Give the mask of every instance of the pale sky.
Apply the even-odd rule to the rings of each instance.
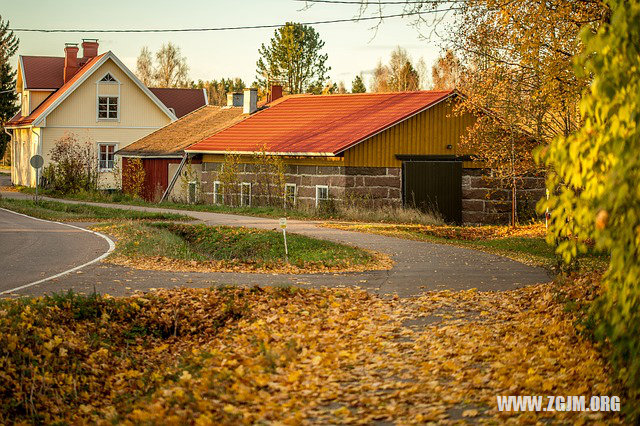
[[[286,23],[287,21],[304,22],[323,20],[351,18],[357,15],[358,5],[317,4],[304,11],[305,4],[291,0],[112,0],[106,2],[71,0],[23,0],[3,3],[1,14],[3,20],[9,19],[12,28],[119,29],[216,27]],[[64,42],[80,42],[82,38],[99,38],[99,52],[112,51],[134,72],[136,58],[142,47],[147,46],[154,52],[164,42],[172,41],[180,47],[190,68],[190,78],[196,81],[235,77],[240,77],[248,84],[254,81],[259,46],[270,40],[275,29],[261,29],[195,33],[126,34],[74,33],[16,33],[20,39],[19,55],[63,56]],[[316,29],[325,43],[324,52],[329,55],[330,77],[335,82],[344,81],[348,90],[355,75],[372,70],[380,58],[385,62],[396,45],[404,46],[415,61],[422,57],[429,67],[440,53],[440,40],[435,36],[428,40],[420,39],[417,30],[410,25],[410,18],[391,18],[383,22],[375,34],[372,21],[316,25]],[[402,6],[386,5],[384,14],[402,13]],[[370,77],[365,75],[365,82],[369,87]]]

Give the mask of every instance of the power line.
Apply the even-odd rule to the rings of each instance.
[[[467,0],[451,0],[447,1],[443,0],[439,0],[403,1],[381,1],[373,0],[369,1],[365,0],[293,0],[297,2],[312,3],[343,4],[354,5],[368,6],[385,5],[399,5],[422,4],[432,4],[455,3],[462,3]]]
[[[13,28],[9,29],[15,32],[65,33],[165,33],[188,32],[211,32],[218,31],[241,30],[279,28],[285,25],[281,24],[271,24],[269,25],[259,25],[247,26],[225,27],[203,28],[154,29],[45,29]],[[460,8],[450,8],[446,9],[437,9],[376,16],[364,17],[307,22],[300,23],[304,25],[315,25],[376,20],[417,15],[445,12],[453,10],[457,10]]]

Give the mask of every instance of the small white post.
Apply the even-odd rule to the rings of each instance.
[[[288,258],[288,250],[286,234],[287,220],[286,218],[280,218],[279,222],[281,228],[283,232],[284,245],[285,251],[285,259],[286,263],[289,263]]]

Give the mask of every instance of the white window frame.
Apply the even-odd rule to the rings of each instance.
[[[116,165],[116,160],[115,153],[118,149],[118,142],[97,142],[98,150],[97,148],[98,164],[98,168],[100,172],[109,172],[113,171]],[[103,168],[101,164],[101,146],[114,146],[113,155],[113,162],[112,160],[113,168]],[[108,158],[107,163],[108,165]]]
[[[110,72],[106,72],[97,80],[96,85],[96,122],[104,121],[111,122],[115,121],[119,122],[121,117],[120,113],[122,105],[121,102],[121,84],[119,80]],[[105,118],[100,117],[99,105],[101,97],[112,98],[117,98],[117,103],[116,118],[109,118],[109,107],[107,102],[107,117]],[[118,91],[117,95],[104,95],[100,93],[100,85],[115,85],[118,84]],[[109,74],[110,74],[115,81],[100,81]]]
[[[221,181],[214,181],[213,184],[213,203],[216,204],[223,204],[224,202],[224,195],[221,191],[222,187]]]
[[[252,186],[250,182],[242,182],[240,186],[240,206],[251,206],[251,192]],[[248,194],[248,204],[244,204],[244,198],[245,194],[244,190],[246,186],[249,189]]]
[[[291,205],[295,207],[297,200],[297,184],[293,183],[285,183],[284,200],[284,207],[286,208],[288,205],[288,194],[287,189],[292,187],[293,189],[293,201]]]
[[[315,206],[318,207],[320,202],[323,201],[328,201],[329,199],[329,186],[327,185],[316,185],[315,187],[316,189]],[[322,189],[326,189],[327,198],[319,198],[319,190]]]
[[[120,96],[107,95],[103,96],[98,94],[97,99],[96,107],[97,121],[120,121]],[[100,102],[100,98],[107,98],[107,117],[100,117],[100,112],[99,108]],[[116,117],[108,117],[110,111],[109,106],[109,99],[114,98],[117,100]]]

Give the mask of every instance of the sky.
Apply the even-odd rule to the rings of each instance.
[[[183,28],[278,24],[290,21],[300,22],[352,18],[358,15],[358,5],[316,4],[305,10],[305,3],[292,0],[113,0],[106,2],[71,0],[24,0],[3,3],[1,14],[3,20],[9,20],[12,28],[119,29]],[[38,33],[16,32],[20,40],[19,55],[63,56],[64,42],[81,42],[81,38],[99,38],[99,54],[111,49],[133,72],[141,47],[148,46],[154,53],[162,44],[170,41],[179,46],[190,68],[189,75],[193,81],[240,77],[248,84],[254,81],[259,46],[270,40],[275,29],[253,29],[218,32],[120,34],[104,33]],[[406,17],[386,19],[375,32],[373,21],[326,24],[315,26],[325,44],[324,51],[329,57],[327,64],[331,66],[330,77],[334,82],[344,81],[348,90],[356,74],[364,73],[365,82],[369,87],[371,71],[379,60],[386,62],[394,48],[399,45],[406,49],[415,61],[423,57],[429,68],[441,52],[441,41],[436,35],[424,40]],[[402,5],[387,5],[382,11],[386,14],[402,13]]]

